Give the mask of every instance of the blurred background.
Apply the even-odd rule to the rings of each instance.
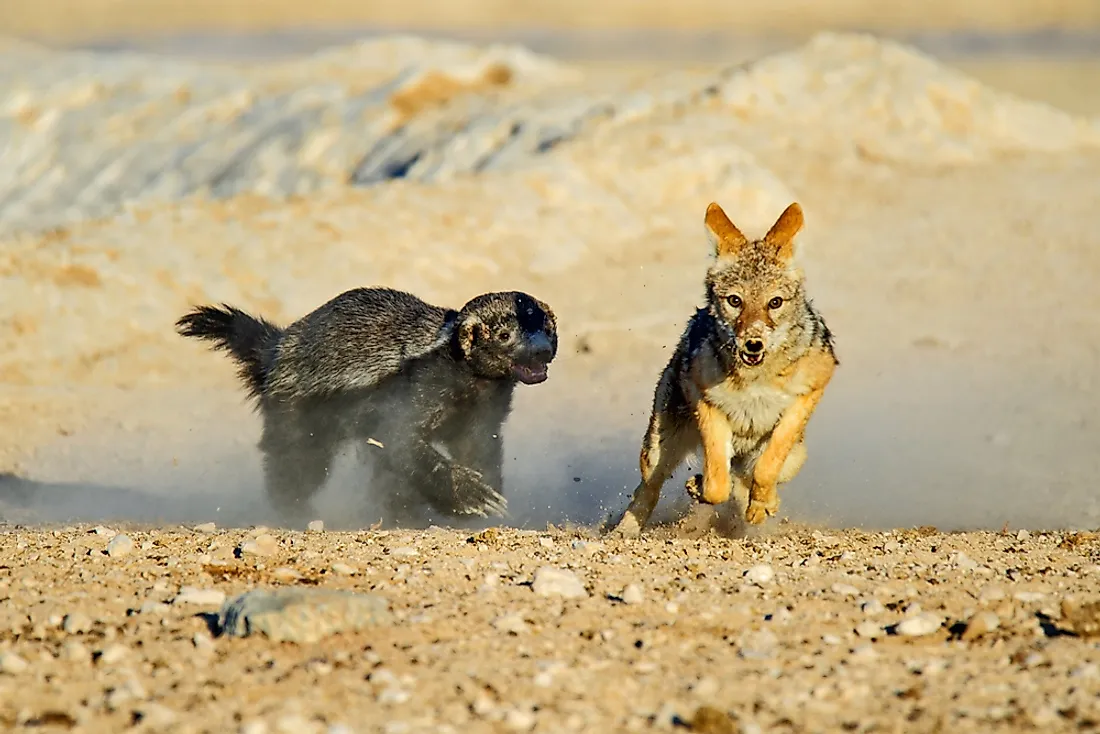
[[[218,59],[279,57],[368,37],[402,31],[476,42],[507,41],[586,65],[724,63],[794,46],[821,30],[868,31],[907,42],[1005,90],[1047,100],[1075,113],[1095,110],[1100,74],[1100,3],[1095,0],[934,0],[918,3],[883,3],[876,0],[661,0],[407,0],[400,2],[361,0],[5,0],[0,5],[0,33],[58,46],[104,49],[128,48]]]

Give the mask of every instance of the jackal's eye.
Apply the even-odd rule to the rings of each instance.
[[[736,308],[740,308],[742,305],[742,300],[738,295],[732,294],[726,297],[727,302],[731,307]]]
[[[776,296],[771,299],[768,304],[769,309],[777,309],[781,307],[783,303],[783,298]]]

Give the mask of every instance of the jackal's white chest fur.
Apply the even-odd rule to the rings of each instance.
[[[706,390],[706,399],[726,415],[733,434],[733,449],[736,454],[748,452],[773,429],[783,413],[795,399],[796,395],[787,385],[781,387],[770,381],[765,382],[741,384],[725,381]]]

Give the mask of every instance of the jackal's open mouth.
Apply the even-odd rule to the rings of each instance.
[[[740,351],[739,354],[741,361],[748,366],[759,366],[763,361],[765,356],[764,352],[751,353],[744,351]]]
[[[513,373],[519,381],[525,384],[537,384],[546,380],[548,375],[548,369],[546,364],[533,364],[527,365],[513,364]]]

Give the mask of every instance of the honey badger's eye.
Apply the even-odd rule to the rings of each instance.
[[[507,342],[511,339],[512,335],[510,331],[506,330],[500,330],[497,335],[498,340],[502,342]]]
[[[783,299],[777,296],[771,299],[768,304],[769,309],[777,309],[781,307],[783,303]]]
[[[742,300],[738,295],[733,294],[726,297],[727,302],[731,307],[736,308],[740,308],[742,305]]]

